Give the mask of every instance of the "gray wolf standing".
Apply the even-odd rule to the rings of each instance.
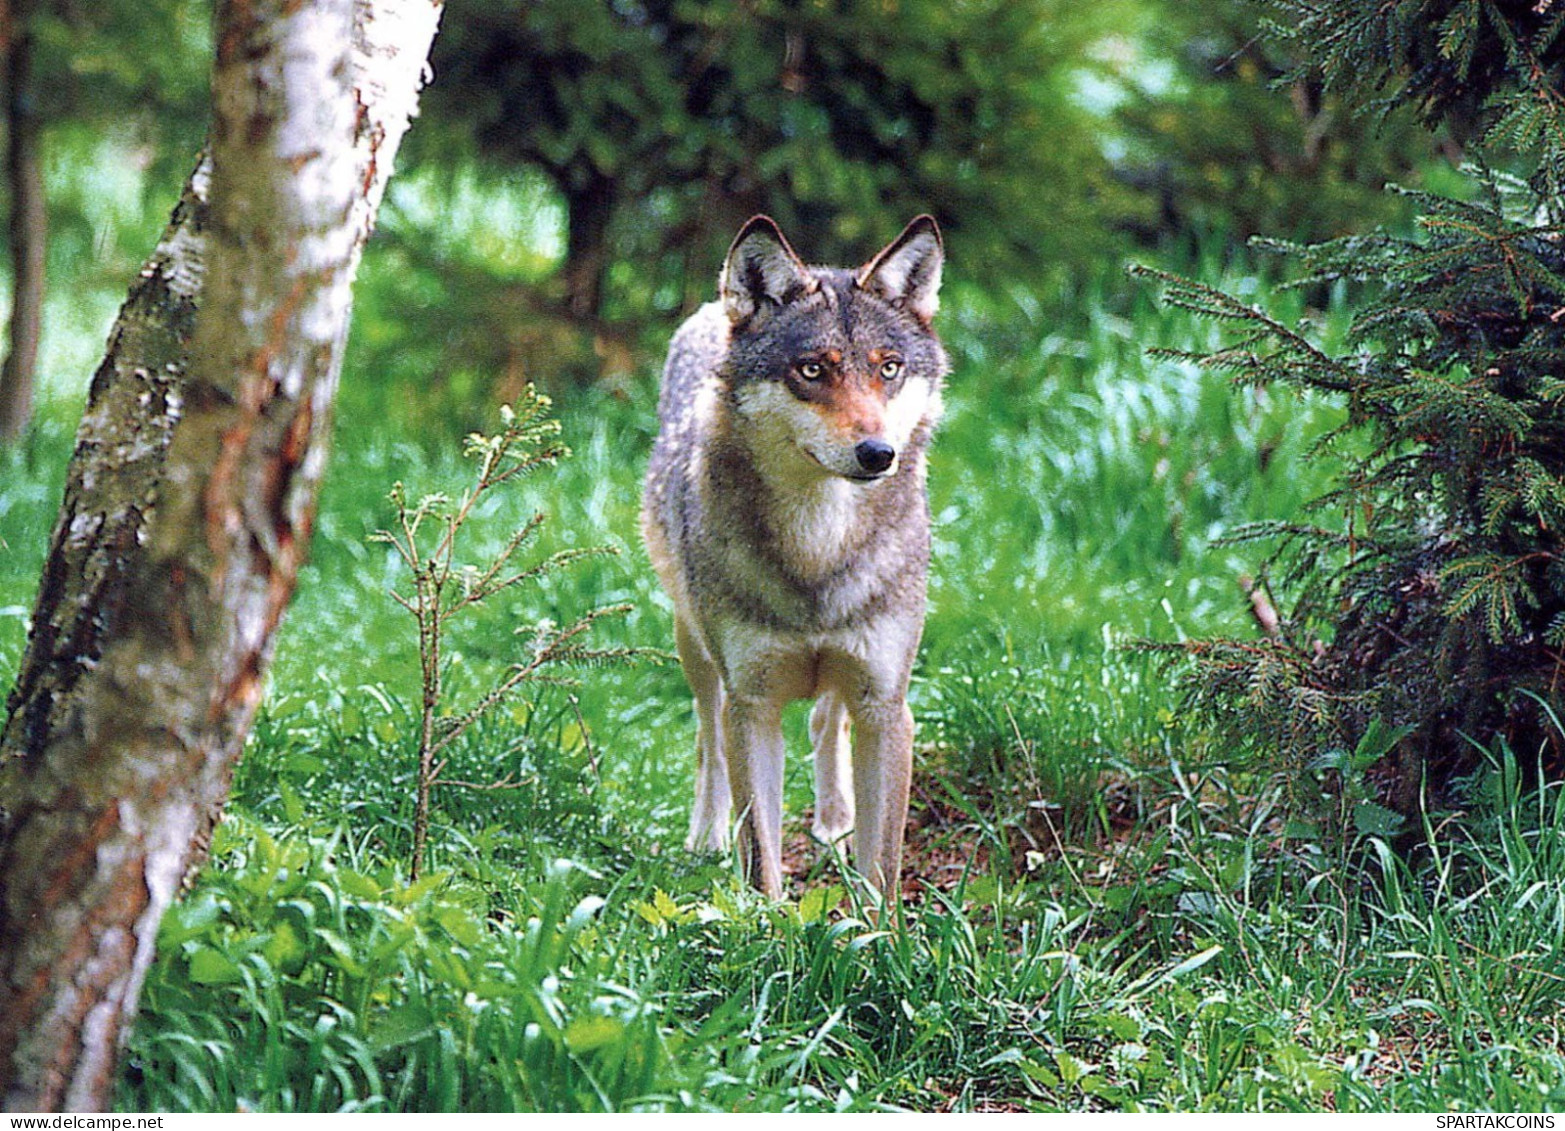
[[[720,302],[706,304],[680,327],[670,346],[659,401],[660,432],[651,459],[643,503],[643,530],[651,559],[674,605],[678,654],[696,703],[698,770],[688,846],[717,851],[726,843],[732,809],[741,815],[739,851],[746,874],[768,897],[781,896],[782,712],[792,700],[816,698],[809,726],[815,753],[815,837],[833,844],[852,832],[856,868],[888,897],[896,896],[911,770],[913,723],[905,698],[924,619],[929,542],[925,451],[942,406],[940,389],[949,364],[931,325],[937,306],[944,250],[935,220],[920,215],[887,247],[858,270],[805,266],[770,217],[756,216],[740,229],[720,273]]]

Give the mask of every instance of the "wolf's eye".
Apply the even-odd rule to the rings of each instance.
[[[808,361],[798,364],[798,372],[805,380],[814,381],[821,379],[825,371],[823,364],[819,362]]]
[[[898,360],[887,360],[881,364],[879,372],[882,379],[886,381],[891,381],[897,379],[903,371],[904,363]]]

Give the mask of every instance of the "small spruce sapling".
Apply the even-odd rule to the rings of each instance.
[[[551,399],[529,386],[514,405],[500,408],[501,430],[492,435],[474,433],[467,438],[464,454],[478,462],[471,486],[455,501],[443,494],[428,494],[410,504],[404,485],[396,482],[389,496],[398,517],[395,531],[378,531],[371,539],[391,545],[412,574],[410,587],[390,595],[415,618],[418,633],[421,685],[418,761],[410,875],[417,878],[425,862],[432,792],[438,786],[498,789],[515,785],[505,780],[482,784],[444,779],[450,747],[476,722],[524,684],[572,685],[575,681],[557,669],[633,661],[640,654],[632,648],[590,648],[586,639],[596,621],[630,612],[630,604],[594,607],[563,628],[546,619],[515,630],[526,639],[524,656],[507,667],[490,686],[462,711],[448,711],[443,696],[446,632],[454,617],[494,596],[543,579],[583,559],[617,553],[616,548],[600,546],[559,551],[520,565],[515,560],[547,521],[543,512],[532,515],[483,565],[458,562],[458,543],[481,498],[530,474],[552,467],[571,453],[559,441],[560,423],[548,415]]]

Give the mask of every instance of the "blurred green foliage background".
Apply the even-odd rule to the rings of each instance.
[[[730,234],[754,211],[773,214],[808,258],[843,263],[868,254],[917,211],[933,211],[949,236],[952,277],[1001,312],[1096,276],[1128,254],[1226,259],[1252,233],[1319,239],[1405,220],[1385,183],[1451,182],[1458,142],[1424,131],[1404,113],[1354,118],[1295,68],[1281,37],[1260,38],[1260,8],[1247,0],[1192,4],[1171,0],[964,0],[655,0],[449,0],[431,66],[433,76],[365,267],[355,345],[371,380],[345,390],[349,407],[405,406],[463,430],[529,379],[557,387],[645,371],[670,323],[708,296]],[[34,13],[36,105],[45,122],[53,289],[45,326],[43,395],[80,396],[94,359],[78,355],[84,325],[106,325],[131,267],[148,251],[202,138],[209,50],[206,3],[190,0],[144,4],[50,0]]]

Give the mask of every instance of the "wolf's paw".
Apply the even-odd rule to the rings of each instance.
[[[811,835],[817,841],[829,847],[841,845],[853,833],[854,819],[851,810],[825,807],[818,811],[811,825]]]

